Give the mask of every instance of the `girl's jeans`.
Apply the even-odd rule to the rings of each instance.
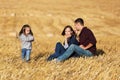
[[[31,49],[27,49],[23,48],[22,51],[22,59],[28,61],[30,60]]]

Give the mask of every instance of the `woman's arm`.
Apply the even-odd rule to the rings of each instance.
[[[65,50],[66,49],[69,47],[67,37],[65,37],[64,46]]]

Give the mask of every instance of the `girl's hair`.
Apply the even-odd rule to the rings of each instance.
[[[64,26],[66,27],[64,28],[62,33],[60,34],[64,36],[65,35],[65,31],[67,28],[71,28],[69,29],[73,32],[72,35],[75,35],[75,33],[73,29],[70,25],[66,25],[68,26]]]
[[[22,33],[25,33],[25,29],[28,28],[30,28],[30,33],[29,34],[33,35],[33,33],[30,26],[27,24],[23,25],[23,26],[19,33],[19,37]]]

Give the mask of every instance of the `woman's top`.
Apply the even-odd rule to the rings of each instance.
[[[63,45],[64,43],[64,48],[66,49],[72,44],[79,45],[79,43],[74,35],[71,36],[71,37],[67,39],[67,42],[69,43],[65,43],[64,41]]]

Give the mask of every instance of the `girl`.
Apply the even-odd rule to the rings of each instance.
[[[24,62],[24,59],[27,63],[30,59],[30,56],[32,47],[32,43],[34,40],[33,34],[29,25],[26,24],[25,26],[24,24],[20,32],[19,33],[19,37],[21,41],[22,45],[22,59]]]
[[[75,33],[71,26],[70,27],[69,25],[65,27],[61,35],[63,35],[65,37],[65,41],[64,41],[63,45],[59,42],[56,44],[55,53],[49,56],[47,60],[47,61],[51,61],[53,59],[58,57],[63,54],[70,45],[73,44],[79,45],[79,44],[75,37]]]

